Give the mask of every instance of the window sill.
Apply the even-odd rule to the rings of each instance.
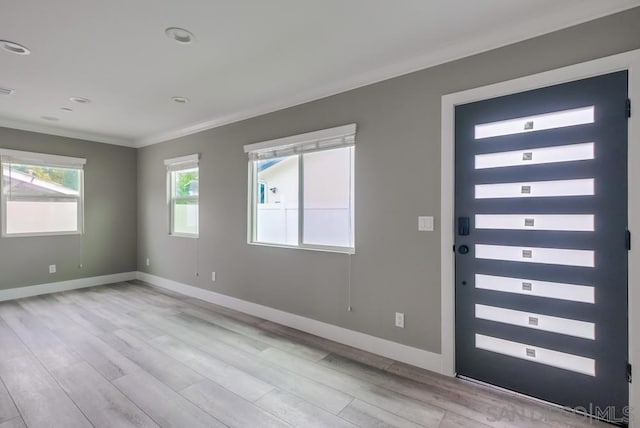
[[[277,244],[257,242],[247,242],[249,245],[261,247],[266,247],[286,249],[301,250],[311,251],[318,252],[335,253],[340,254],[347,254],[351,255],[355,254],[355,249],[350,248],[332,247],[323,247],[301,246],[286,245],[282,244]]]
[[[63,232],[41,233],[27,233],[9,234],[3,233],[1,238],[14,238],[35,237],[43,237],[66,236],[79,236],[84,234],[78,231],[73,232]]]
[[[168,236],[171,237],[187,238],[194,239],[198,239],[199,237],[199,235],[195,234],[185,234],[173,233],[169,233]]]

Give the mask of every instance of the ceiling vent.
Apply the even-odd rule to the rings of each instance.
[[[15,92],[14,91],[13,89],[4,88],[0,87],[0,95],[11,95]]]

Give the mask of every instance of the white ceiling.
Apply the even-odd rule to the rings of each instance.
[[[640,0],[405,0],[97,0],[0,0],[0,38],[26,45],[33,53],[27,57],[0,51],[0,87],[15,89],[15,94],[0,97],[0,126],[16,128],[124,145],[143,146],[297,104],[538,35],[639,5]],[[195,43],[183,46],[164,36],[165,27],[185,27],[196,35]],[[70,95],[91,98],[92,104],[82,105],[69,102]],[[184,106],[171,101],[171,96],[184,96],[192,100]],[[58,116],[60,122],[46,122],[41,116]],[[71,114],[60,111],[61,106],[75,109]]]

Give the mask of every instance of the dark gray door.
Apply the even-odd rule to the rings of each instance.
[[[455,200],[456,236],[456,369],[458,374],[592,414],[602,419],[621,422],[628,403],[627,365],[628,347],[627,300],[627,75],[624,71],[456,107],[456,189]]]

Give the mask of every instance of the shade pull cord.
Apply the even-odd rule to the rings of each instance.
[[[349,239],[352,240],[351,245],[353,247],[355,247],[355,243],[353,241],[353,204],[352,200],[353,196],[353,170],[351,167],[349,175],[349,187],[350,191],[349,200],[349,210],[348,212],[350,217],[348,220],[348,227]],[[353,310],[352,303],[352,252],[348,252],[348,300],[347,311],[351,312]],[[353,148],[349,152],[349,164],[353,167]]]
[[[83,269],[84,249],[84,230],[79,236],[79,250],[78,257],[79,261],[78,265],[78,269]]]
[[[195,238],[194,241],[195,249],[194,274],[197,277],[199,277],[199,238]]]
[[[353,310],[351,302],[352,298],[352,260],[351,258],[352,254],[348,252],[348,290],[347,303],[348,303],[347,307],[347,311],[351,312]]]

